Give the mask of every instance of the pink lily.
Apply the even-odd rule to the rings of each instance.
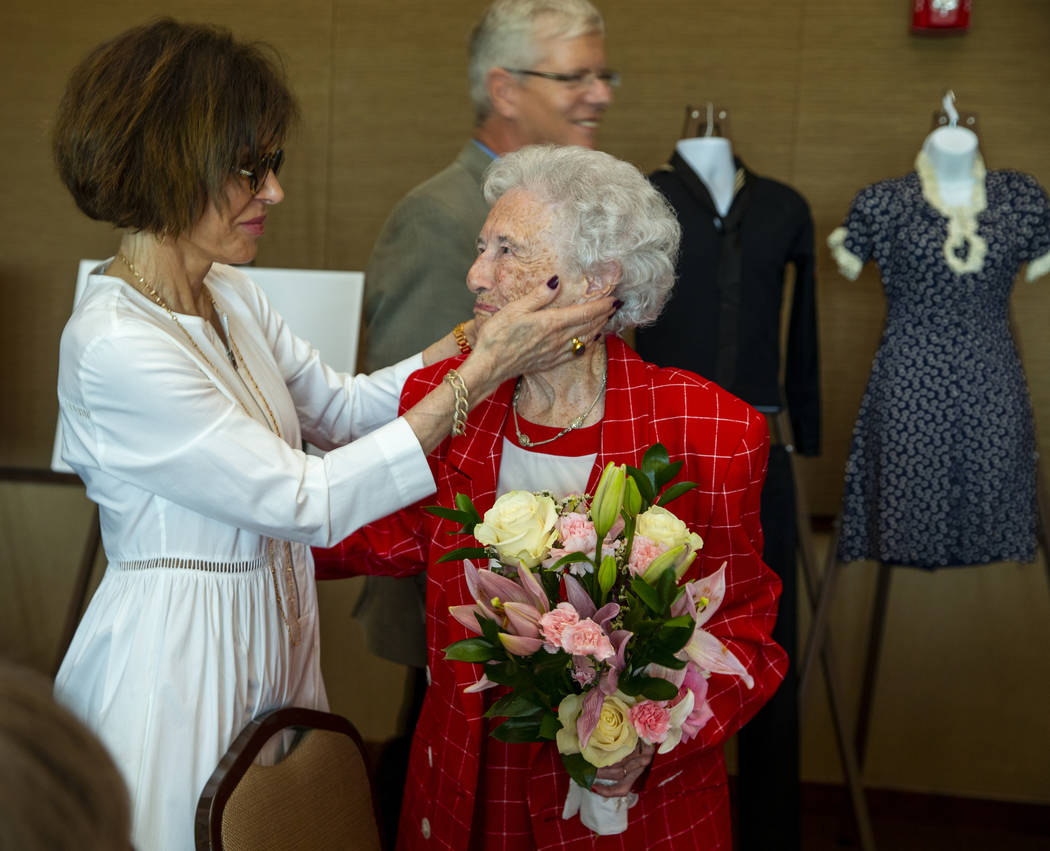
[[[478,615],[495,622],[500,626],[499,640],[510,653],[525,656],[538,651],[542,645],[539,624],[540,617],[550,609],[547,597],[538,579],[524,565],[518,568],[520,583],[487,569],[477,569],[469,560],[464,562],[464,580],[476,603],[448,607],[450,614],[460,623],[476,634],[482,633],[477,620]]]
[[[505,632],[498,632],[498,638],[508,652],[518,656],[528,656],[540,650],[543,646],[543,642],[542,638],[537,638],[510,634]]]
[[[568,602],[576,609],[581,619],[590,618],[594,615],[597,609],[589,594],[575,577],[567,574],[563,578]]]
[[[538,619],[550,608],[543,587],[527,567],[519,567],[518,572],[521,584],[487,569],[477,569],[468,559],[464,563],[464,578],[470,593],[477,602],[449,607],[450,614],[468,629],[477,634],[481,631],[476,619],[476,614],[496,622],[503,629],[508,629],[513,633],[532,637],[538,634]]]
[[[607,660],[608,667],[603,673],[599,682],[599,690],[605,695],[611,695],[617,691],[619,675],[625,667],[625,653],[628,641],[633,636],[632,632],[624,630],[616,630],[610,634],[610,640],[615,651],[615,655]]]
[[[723,562],[717,571],[709,576],[684,584],[685,593],[672,605],[672,613],[677,616],[688,613],[695,621],[694,632],[686,646],[676,654],[677,658],[694,662],[705,673],[719,673],[739,676],[748,688],[753,688],[754,681],[742,663],[722,642],[702,628],[718,609],[725,597],[725,570],[727,562]]]
[[[542,614],[538,609],[528,604],[512,602],[505,602],[502,607],[506,617],[506,627],[509,632],[521,636],[536,637],[540,635],[539,619]]]
[[[482,674],[481,678],[474,684],[465,688],[463,693],[477,693],[488,689],[497,687],[498,684],[489,680],[485,674]]]
[[[581,746],[586,744],[598,723],[605,697],[601,689],[591,689],[584,696],[577,722],[577,736]]]

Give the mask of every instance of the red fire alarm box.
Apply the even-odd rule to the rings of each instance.
[[[918,33],[938,33],[961,32],[969,28],[970,23],[972,0],[913,0],[912,21],[912,31]]]

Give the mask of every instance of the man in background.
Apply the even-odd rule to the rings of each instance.
[[[619,78],[605,66],[603,18],[589,0],[496,0],[486,11],[470,36],[468,77],[476,121],[472,135],[451,165],[411,190],[393,209],[375,244],[365,275],[363,369],[368,373],[417,352],[420,340],[432,340],[472,316],[473,296],[465,286],[466,275],[476,256],[476,240],[489,210],[480,190],[483,171],[494,158],[530,144],[549,143],[595,148],[600,123]],[[408,733],[387,746],[379,767],[380,800],[389,802],[382,816],[391,840],[396,828],[411,735],[425,689],[425,575],[403,579],[368,577],[355,613],[366,632],[369,648],[376,655],[415,669],[400,727]]]

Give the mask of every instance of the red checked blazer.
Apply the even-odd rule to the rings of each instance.
[[[490,739],[484,742],[483,695],[462,692],[479,678],[481,666],[444,660],[443,649],[469,633],[447,613],[449,606],[472,602],[459,563],[436,563],[442,554],[471,540],[448,532],[458,527],[413,507],[370,525],[330,550],[314,550],[319,579],[362,573],[404,575],[427,569],[428,689],[413,741],[398,840],[398,849],[579,849],[731,849],[730,813],[722,745],[774,692],[786,672],[786,655],[771,639],[780,581],[762,562],[759,502],[769,447],[765,419],[746,403],[692,373],[646,364],[618,338],[608,339],[608,380],[600,448],[588,485],[590,491],[609,460],[638,466],[645,449],[659,441],[673,458],[685,461],[679,478],[700,484],[670,506],[705,542],[689,578],[711,573],[727,560],[727,591],[722,607],[706,626],[742,660],[756,682],[751,691],[736,677],[717,675],[710,678],[708,698],[715,715],[695,739],[655,758],[623,835],[597,838],[576,819],[562,820],[561,813],[569,781],[553,745],[513,745],[526,769],[516,788],[527,788],[527,801],[514,803],[481,764],[480,754],[507,747]],[[422,503],[452,506],[456,493],[467,493],[482,514],[495,500],[503,433],[514,383],[509,381],[471,413],[464,436],[446,440],[430,457],[439,492]],[[401,406],[406,410],[435,387],[454,360],[415,372],[404,389]],[[471,831],[483,818],[485,829]],[[480,776],[486,778],[479,801]]]

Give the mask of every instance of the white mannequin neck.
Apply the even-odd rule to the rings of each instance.
[[[724,216],[729,210],[734,196],[736,167],[733,157],[730,141],[723,137],[711,137],[682,138],[676,144],[676,151],[705,184],[720,215]]]
[[[975,179],[974,166],[978,151],[978,139],[972,131],[962,127],[942,127],[933,131],[924,141],[923,150],[932,165],[939,193],[945,204],[951,207],[968,205],[971,201]]]

